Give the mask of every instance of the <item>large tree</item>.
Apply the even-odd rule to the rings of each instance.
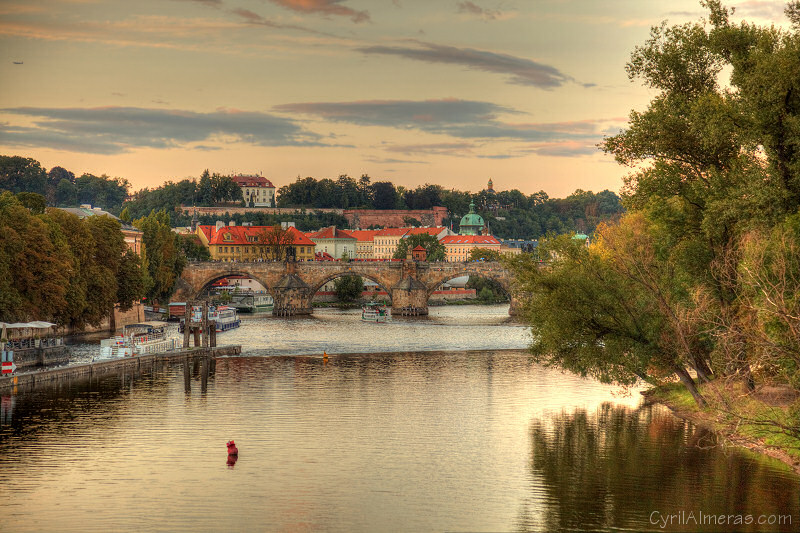
[[[426,251],[426,261],[445,261],[445,247],[436,237],[428,234],[415,234],[400,239],[397,248],[393,257],[396,259],[405,259],[408,255],[409,250],[412,250],[418,246],[422,246]]]

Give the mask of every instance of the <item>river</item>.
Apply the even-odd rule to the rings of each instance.
[[[242,344],[242,357],[218,358],[212,365],[178,365],[154,374],[114,376],[90,383],[85,381],[2,398],[3,414],[0,418],[0,497],[3,503],[1,531],[554,531],[558,530],[717,531],[796,531],[800,522],[800,478],[775,460],[718,444],[712,435],[676,418],[660,406],[643,406],[637,390],[625,390],[533,364],[523,349],[530,340],[528,329],[507,317],[507,306],[431,307],[431,317],[380,324],[361,323],[358,311],[318,310],[309,318],[248,317],[239,329],[220,334],[220,343]],[[234,465],[227,464],[226,440],[235,440],[241,453]],[[90,358],[97,345],[75,345],[75,360]]]

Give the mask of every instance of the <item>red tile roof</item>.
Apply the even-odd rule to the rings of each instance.
[[[252,176],[239,175],[235,176],[231,176],[231,179],[241,187],[263,187],[274,188],[274,185],[267,179],[261,176]]]
[[[409,228],[384,228],[386,229],[379,230],[376,236],[402,236],[406,234]]]
[[[489,235],[488,236],[482,235],[451,235],[443,238],[440,242],[445,245],[462,244],[479,244],[498,245],[502,244],[494,237]]]
[[[363,242],[364,241],[373,241],[375,236],[380,230],[352,230],[347,232],[358,240],[357,241]]]
[[[436,236],[443,232],[447,228],[443,227],[421,227],[419,228],[408,228],[408,235],[427,234],[432,236]]]
[[[241,245],[257,243],[258,236],[272,227],[268,226],[225,226],[216,231],[214,226],[200,226],[203,232],[207,235],[206,228],[210,228],[212,232],[209,238],[209,244],[213,245],[228,244]],[[307,246],[314,246],[313,242],[301,232],[295,228],[291,227],[286,229],[295,236],[292,245]],[[225,234],[230,234],[230,240],[225,240]]]
[[[334,226],[329,226],[318,231],[308,236],[312,239],[356,239],[351,234],[343,230],[338,229]]]

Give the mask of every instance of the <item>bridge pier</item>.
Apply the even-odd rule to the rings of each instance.
[[[425,284],[410,276],[407,276],[396,285],[391,288],[392,306],[392,314],[398,316],[415,316],[428,315],[428,291]]]
[[[313,311],[311,302],[313,297],[311,293],[311,288],[300,278],[295,273],[290,273],[283,277],[273,288],[273,296],[274,300],[273,311],[274,316],[310,315]]]

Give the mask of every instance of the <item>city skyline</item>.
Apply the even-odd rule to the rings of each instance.
[[[202,171],[264,175],[279,187],[306,175],[318,178],[369,174],[373,181],[386,180],[411,188],[430,182],[461,190],[481,191],[490,177],[498,190],[518,189],[527,194],[541,190],[560,198],[578,189],[619,191],[626,171],[595,146],[624,127],[631,109],[643,110],[655,93],[628,78],[624,67],[633,49],[647,39],[651,27],[666,19],[672,24],[699,19],[705,12],[698,1],[618,1],[601,5],[587,0],[545,0],[534,3],[477,0],[440,2],[328,0],[179,0],[114,3],[84,0],[5,1],[0,8],[0,41],[4,50],[0,67],[4,87],[0,95],[0,149],[4,154],[32,157],[48,168],[59,165],[75,172],[126,177],[134,190],[201,175]],[[741,0],[724,3],[737,9],[734,19],[785,25],[784,1]]]

